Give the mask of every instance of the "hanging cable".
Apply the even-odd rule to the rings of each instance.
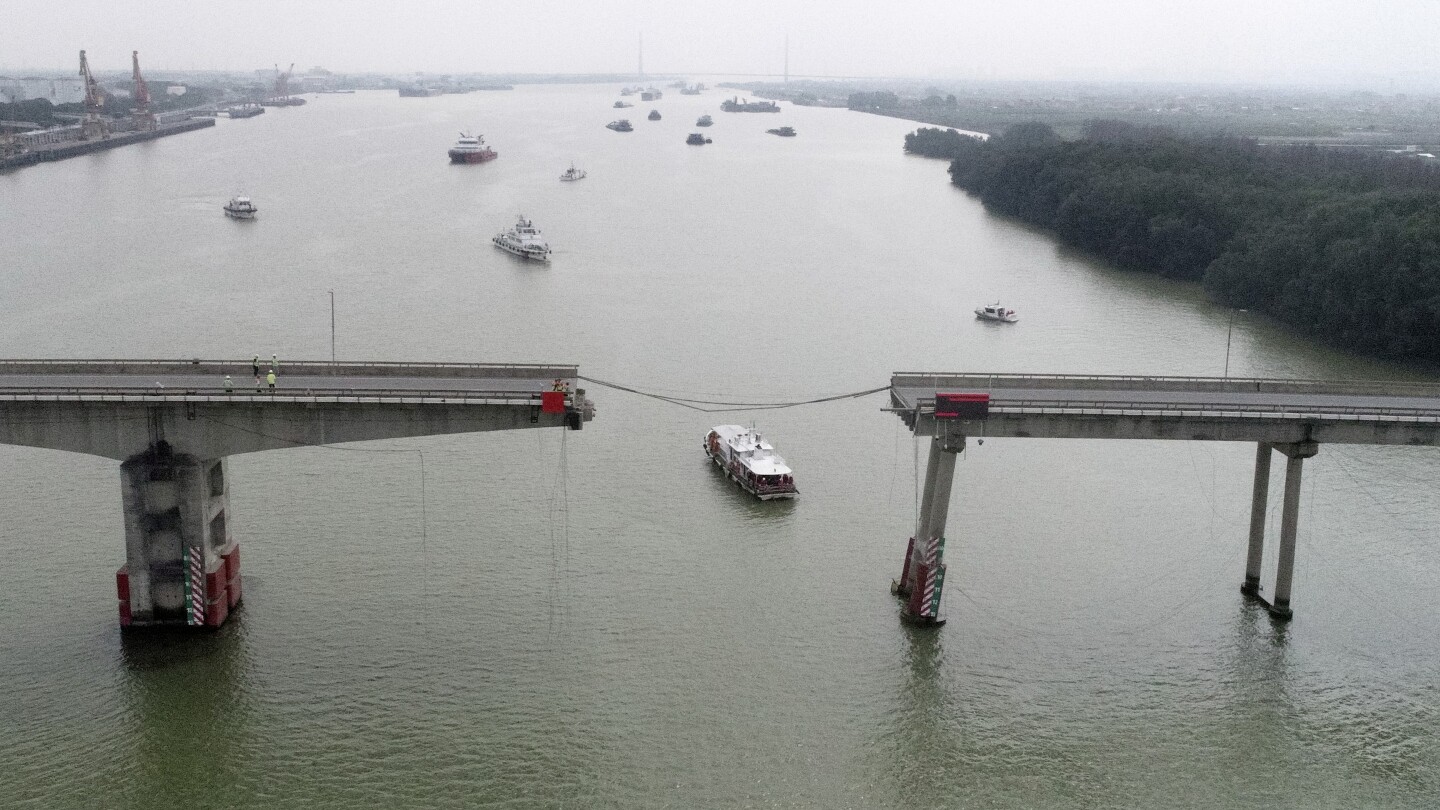
[[[730,402],[715,400],[699,400],[663,395],[580,375],[578,379],[616,390],[662,401],[701,412],[715,412],[781,409],[863,397],[891,389],[889,385],[882,386],[867,390],[799,401],[767,402]],[[712,408],[702,407],[707,405],[720,406]]]

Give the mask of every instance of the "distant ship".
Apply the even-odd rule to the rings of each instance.
[[[572,162],[570,167],[560,176],[560,180],[565,181],[576,181],[584,178],[588,175],[585,170],[576,168]]]
[[[784,137],[794,137],[797,133],[792,127],[786,126],[767,130],[767,133],[777,135]]]
[[[703,127],[710,127],[713,123],[712,118],[708,113],[700,117],[696,122],[696,126]]]
[[[462,132],[455,145],[449,149],[448,155],[452,163],[462,163],[466,164],[481,163],[498,158],[498,153],[484,143],[483,136],[472,136],[466,133]]]
[[[712,143],[711,139],[705,137],[700,133],[691,133],[687,138],[686,143],[690,145],[702,145]]]
[[[622,119],[611,122],[605,126],[613,131],[622,132],[629,132],[633,131],[633,128],[629,121],[625,119]]]
[[[398,91],[399,97],[429,97],[442,95],[443,91],[437,88],[428,88],[417,86],[399,86]]]
[[[226,216],[235,219],[250,220],[255,218],[259,208],[255,207],[248,196],[235,196],[222,207]]]
[[[725,112],[780,112],[778,105],[772,101],[762,101],[752,102],[747,99],[743,101],[737,97],[722,102],[721,109]]]
[[[682,95],[699,95],[705,89],[705,85],[698,82],[697,84],[684,86],[680,91]]]
[[[663,97],[663,92],[657,88],[651,87],[641,92],[641,97],[642,101],[651,101],[658,100]]]
[[[648,116],[648,120],[654,121],[661,120],[662,117],[658,110],[652,110]]]
[[[633,107],[634,105],[628,102],[622,100],[618,100],[614,103],[613,108],[620,109]]]

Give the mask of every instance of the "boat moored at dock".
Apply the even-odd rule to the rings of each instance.
[[[790,499],[798,495],[791,470],[769,442],[764,440],[754,429],[736,425],[721,425],[713,428],[701,443],[705,453],[732,480],[748,492],[761,500]]]

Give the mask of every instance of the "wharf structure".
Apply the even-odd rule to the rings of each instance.
[[[595,412],[583,389],[575,389],[576,366],[495,364],[285,363],[274,390],[253,379],[250,361],[154,360],[0,360],[0,443],[98,455],[118,461],[124,518],[125,562],[116,573],[119,620],[124,628],[159,625],[218,628],[242,598],[239,545],[230,525],[228,456],[256,451],[430,435],[533,428],[581,429]],[[269,361],[260,361],[262,375],[270,371]]]
[[[1289,621],[1303,466],[1326,443],[1417,446],[1440,446],[1440,385],[1396,382],[1335,382],[1257,379],[896,373],[891,377],[891,408],[916,435],[931,438],[916,535],[910,538],[899,577],[891,589],[905,599],[901,616],[919,625],[943,624],[941,604],[946,566],[944,559],[945,531],[956,458],[971,437],[1123,439],[1253,442],[1256,448],[1250,529],[1242,593],[1262,603],[1275,619]],[[1274,589],[1266,599],[1260,582],[1271,464],[1276,451],[1286,458],[1279,550]]]
[[[214,126],[216,120],[205,117],[192,117],[183,113],[184,117],[166,120],[166,116],[157,116],[161,119],[154,129],[130,131],[110,132],[105,137],[86,140],[82,140],[82,127],[78,125],[24,133],[14,138],[22,150],[15,154],[0,157],[0,171],[82,155]]]

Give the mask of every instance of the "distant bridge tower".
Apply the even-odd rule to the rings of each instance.
[[[109,130],[100,114],[104,101],[104,96],[89,67],[85,49],[79,52],[79,75],[83,78],[85,89],[84,105],[85,113],[81,130],[81,139],[108,138]]]
[[[131,112],[136,131],[152,131],[157,129],[157,120],[150,108],[151,98],[147,84],[142,76],[138,59],[138,51],[132,51],[132,63],[133,97],[135,105]]]

